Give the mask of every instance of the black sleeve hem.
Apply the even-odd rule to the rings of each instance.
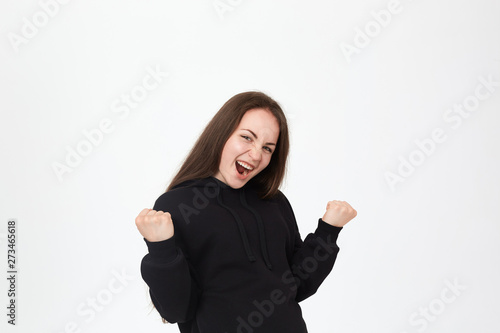
[[[326,222],[320,218],[318,220],[318,225],[316,230],[316,234],[321,235],[333,235],[336,240],[338,236],[343,227],[340,227],[334,226]]]
[[[168,262],[175,260],[178,255],[178,252],[175,243],[175,234],[171,238],[161,241],[155,242],[151,242],[144,238],[143,238],[147,245],[150,256],[151,259],[155,261]]]

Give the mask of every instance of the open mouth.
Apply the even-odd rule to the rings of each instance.
[[[244,175],[245,176],[249,174],[253,169],[254,168],[245,163],[240,161],[236,161],[235,163],[236,167],[237,170],[240,175]]]

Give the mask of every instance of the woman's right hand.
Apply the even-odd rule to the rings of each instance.
[[[170,213],[161,211],[157,211],[147,208],[142,210],[135,220],[135,223],[139,231],[144,238],[150,242],[156,242],[165,240],[171,238],[174,234],[174,228],[172,220]]]

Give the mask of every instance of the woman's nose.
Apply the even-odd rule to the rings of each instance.
[[[261,160],[262,154],[258,147],[253,147],[250,151],[250,153],[249,153],[252,160],[259,161]]]

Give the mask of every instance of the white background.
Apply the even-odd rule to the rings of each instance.
[[[392,4],[394,11],[381,27],[374,17],[391,6],[391,1],[212,1],[72,1],[68,3],[6,0],[0,1],[0,143],[2,158],[0,179],[1,265],[6,273],[7,220],[18,220],[18,290],[16,327],[7,324],[7,279],[1,278],[2,331],[13,332],[178,332],[177,325],[162,324],[157,312],[151,309],[146,286],[139,274],[139,264],[148,250],[133,221],[142,208],[151,208],[209,120],[229,97],[244,90],[261,90],[279,101],[289,118],[291,141],[289,172],[282,189],[294,208],[302,238],[313,231],[329,200],[347,200],[359,213],[339,235],[340,252],[334,268],[315,295],[300,304],[310,333],[407,332],[499,332],[500,231],[498,207],[500,200],[500,113],[500,42],[500,3],[492,0],[460,1],[401,0]],[[148,68],[168,73],[127,115],[114,112],[122,96],[139,90]],[[68,150],[87,144],[90,149],[70,171],[58,176],[54,164],[66,165]],[[84,131],[94,131],[105,118],[114,126],[98,143],[89,146]],[[470,110],[460,117],[452,107],[468,102]],[[411,159],[414,171],[403,175],[403,164]],[[438,129],[446,139],[428,144]],[[489,92],[479,78],[496,82]],[[386,174],[401,176],[391,187]],[[356,47],[357,53],[346,54],[343,49]],[[215,5],[223,3],[229,7],[218,12]],[[454,294],[448,284],[460,284]],[[462,122],[445,120],[445,114]],[[115,275],[126,274],[120,283]]]

